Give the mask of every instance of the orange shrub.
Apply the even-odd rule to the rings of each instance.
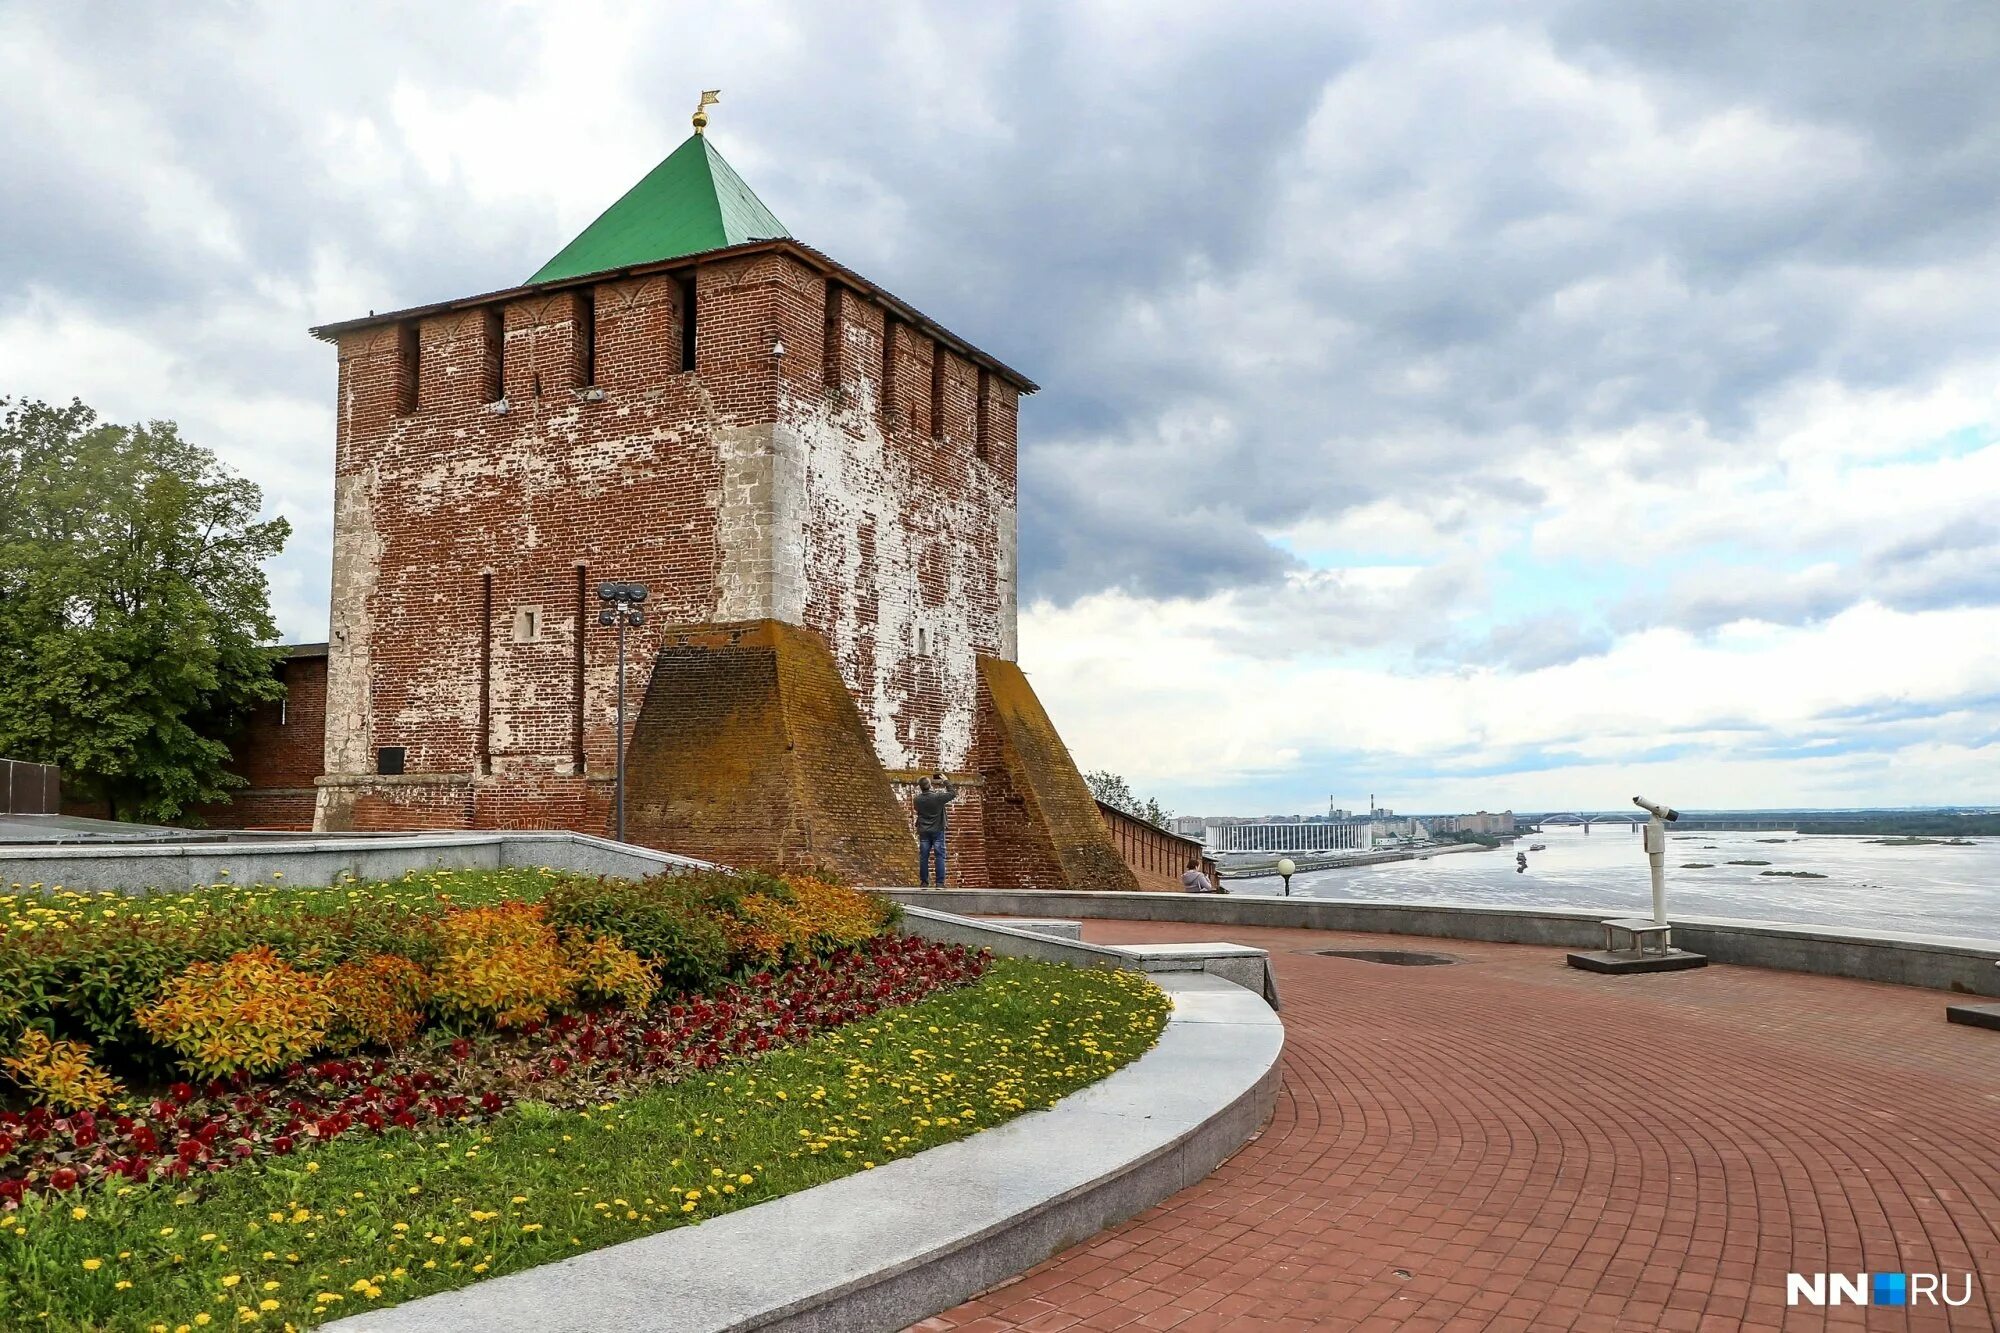
[[[607,938],[572,929],[562,935],[562,951],[580,992],[595,998],[621,1001],[628,1009],[639,1010],[649,1004],[659,988],[658,971],[634,952]]]
[[[883,904],[862,892],[807,875],[792,873],[770,892],[759,890],[744,894],[736,905],[734,923],[725,921],[733,952],[765,966],[801,960],[880,935],[888,927],[889,911]]]
[[[241,1071],[268,1072],[308,1055],[324,1041],[335,1010],[322,977],[296,969],[277,957],[269,947],[261,946],[234,954],[220,964],[198,961],[165,985],[157,1002],[136,1015],[139,1025],[153,1037],[178,1052],[187,1067],[202,1074],[219,1075]]]
[[[780,965],[788,955],[795,953],[798,930],[787,903],[765,893],[748,893],[738,901],[734,915],[723,922],[733,958],[741,964],[764,967]]]
[[[430,993],[430,983],[420,966],[397,955],[375,955],[360,961],[340,964],[325,976],[325,991],[333,1006],[334,1019],[328,1043],[332,1049],[345,1051],[369,1044],[394,1047],[410,1040],[422,1022],[422,1007]]]
[[[545,1018],[550,1008],[565,1005],[572,998],[576,979],[565,960],[557,933],[545,918],[541,904],[511,901],[492,906],[457,910],[447,913],[438,924],[440,955],[432,969],[433,1005],[447,1015],[463,1015],[507,1027]]]
[[[889,925],[890,911],[882,901],[857,890],[808,875],[794,875],[786,877],[794,898],[792,915],[808,947],[815,951],[856,944],[882,933]]]
[[[89,1046],[77,1042],[53,1039],[38,1029],[30,1029],[21,1036],[16,1055],[0,1060],[13,1079],[41,1101],[64,1111],[95,1109],[122,1090],[116,1078],[94,1067]]]

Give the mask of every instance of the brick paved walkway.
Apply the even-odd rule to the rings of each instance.
[[[1945,1023],[1945,994],[1742,967],[1616,980],[1567,969],[1556,949],[1238,927],[1221,936],[1272,950],[1282,984],[1287,1041],[1280,1103],[1265,1133],[1202,1183],[919,1328],[924,1330],[1215,1329],[1586,1330],[1721,1329],[1994,1329],[2000,1321],[2000,1034]],[[1786,1272],[1972,1272],[1973,1303],[1957,1311],[1786,1307]],[[1104,942],[1216,939],[1218,928],[1164,923],[1088,922],[1084,938]],[[1311,950],[1361,947],[1432,950],[1462,958],[1458,966],[1400,967],[1317,956]]]

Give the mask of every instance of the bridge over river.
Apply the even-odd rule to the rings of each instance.
[[[1646,816],[1635,812],[1557,812],[1541,814],[1517,814],[1515,821],[1517,832],[1537,832],[1550,827],[1582,827],[1587,835],[1594,825],[1607,824],[1627,825],[1635,831],[1646,822]]]

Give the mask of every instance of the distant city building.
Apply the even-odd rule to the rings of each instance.
[[[1322,819],[1302,820],[1295,817],[1262,821],[1234,821],[1210,827],[1206,839],[1207,848],[1216,853],[1241,852],[1301,853],[1368,849],[1372,846],[1371,827],[1367,822],[1334,822]]]
[[[1515,814],[1511,811],[1414,817],[1397,815],[1388,807],[1375,807],[1371,816],[1359,817],[1346,808],[1331,807],[1326,815],[1275,814],[1260,816],[1177,816],[1167,826],[1181,836],[1197,839],[1214,852],[1344,850],[1370,845],[1356,840],[1355,830],[1367,830],[1371,839],[1426,840],[1440,834],[1466,833],[1509,837],[1517,832]]]
[[[1457,832],[1496,836],[1513,835],[1516,831],[1515,816],[1511,810],[1497,813],[1481,811],[1471,814],[1433,817],[1429,822],[1435,833]]]

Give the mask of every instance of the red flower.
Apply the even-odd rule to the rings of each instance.
[[[75,1188],[79,1180],[78,1172],[68,1167],[60,1167],[50,1173],[48,1179],[50,1184],[55,1190],[66,1191]]]

